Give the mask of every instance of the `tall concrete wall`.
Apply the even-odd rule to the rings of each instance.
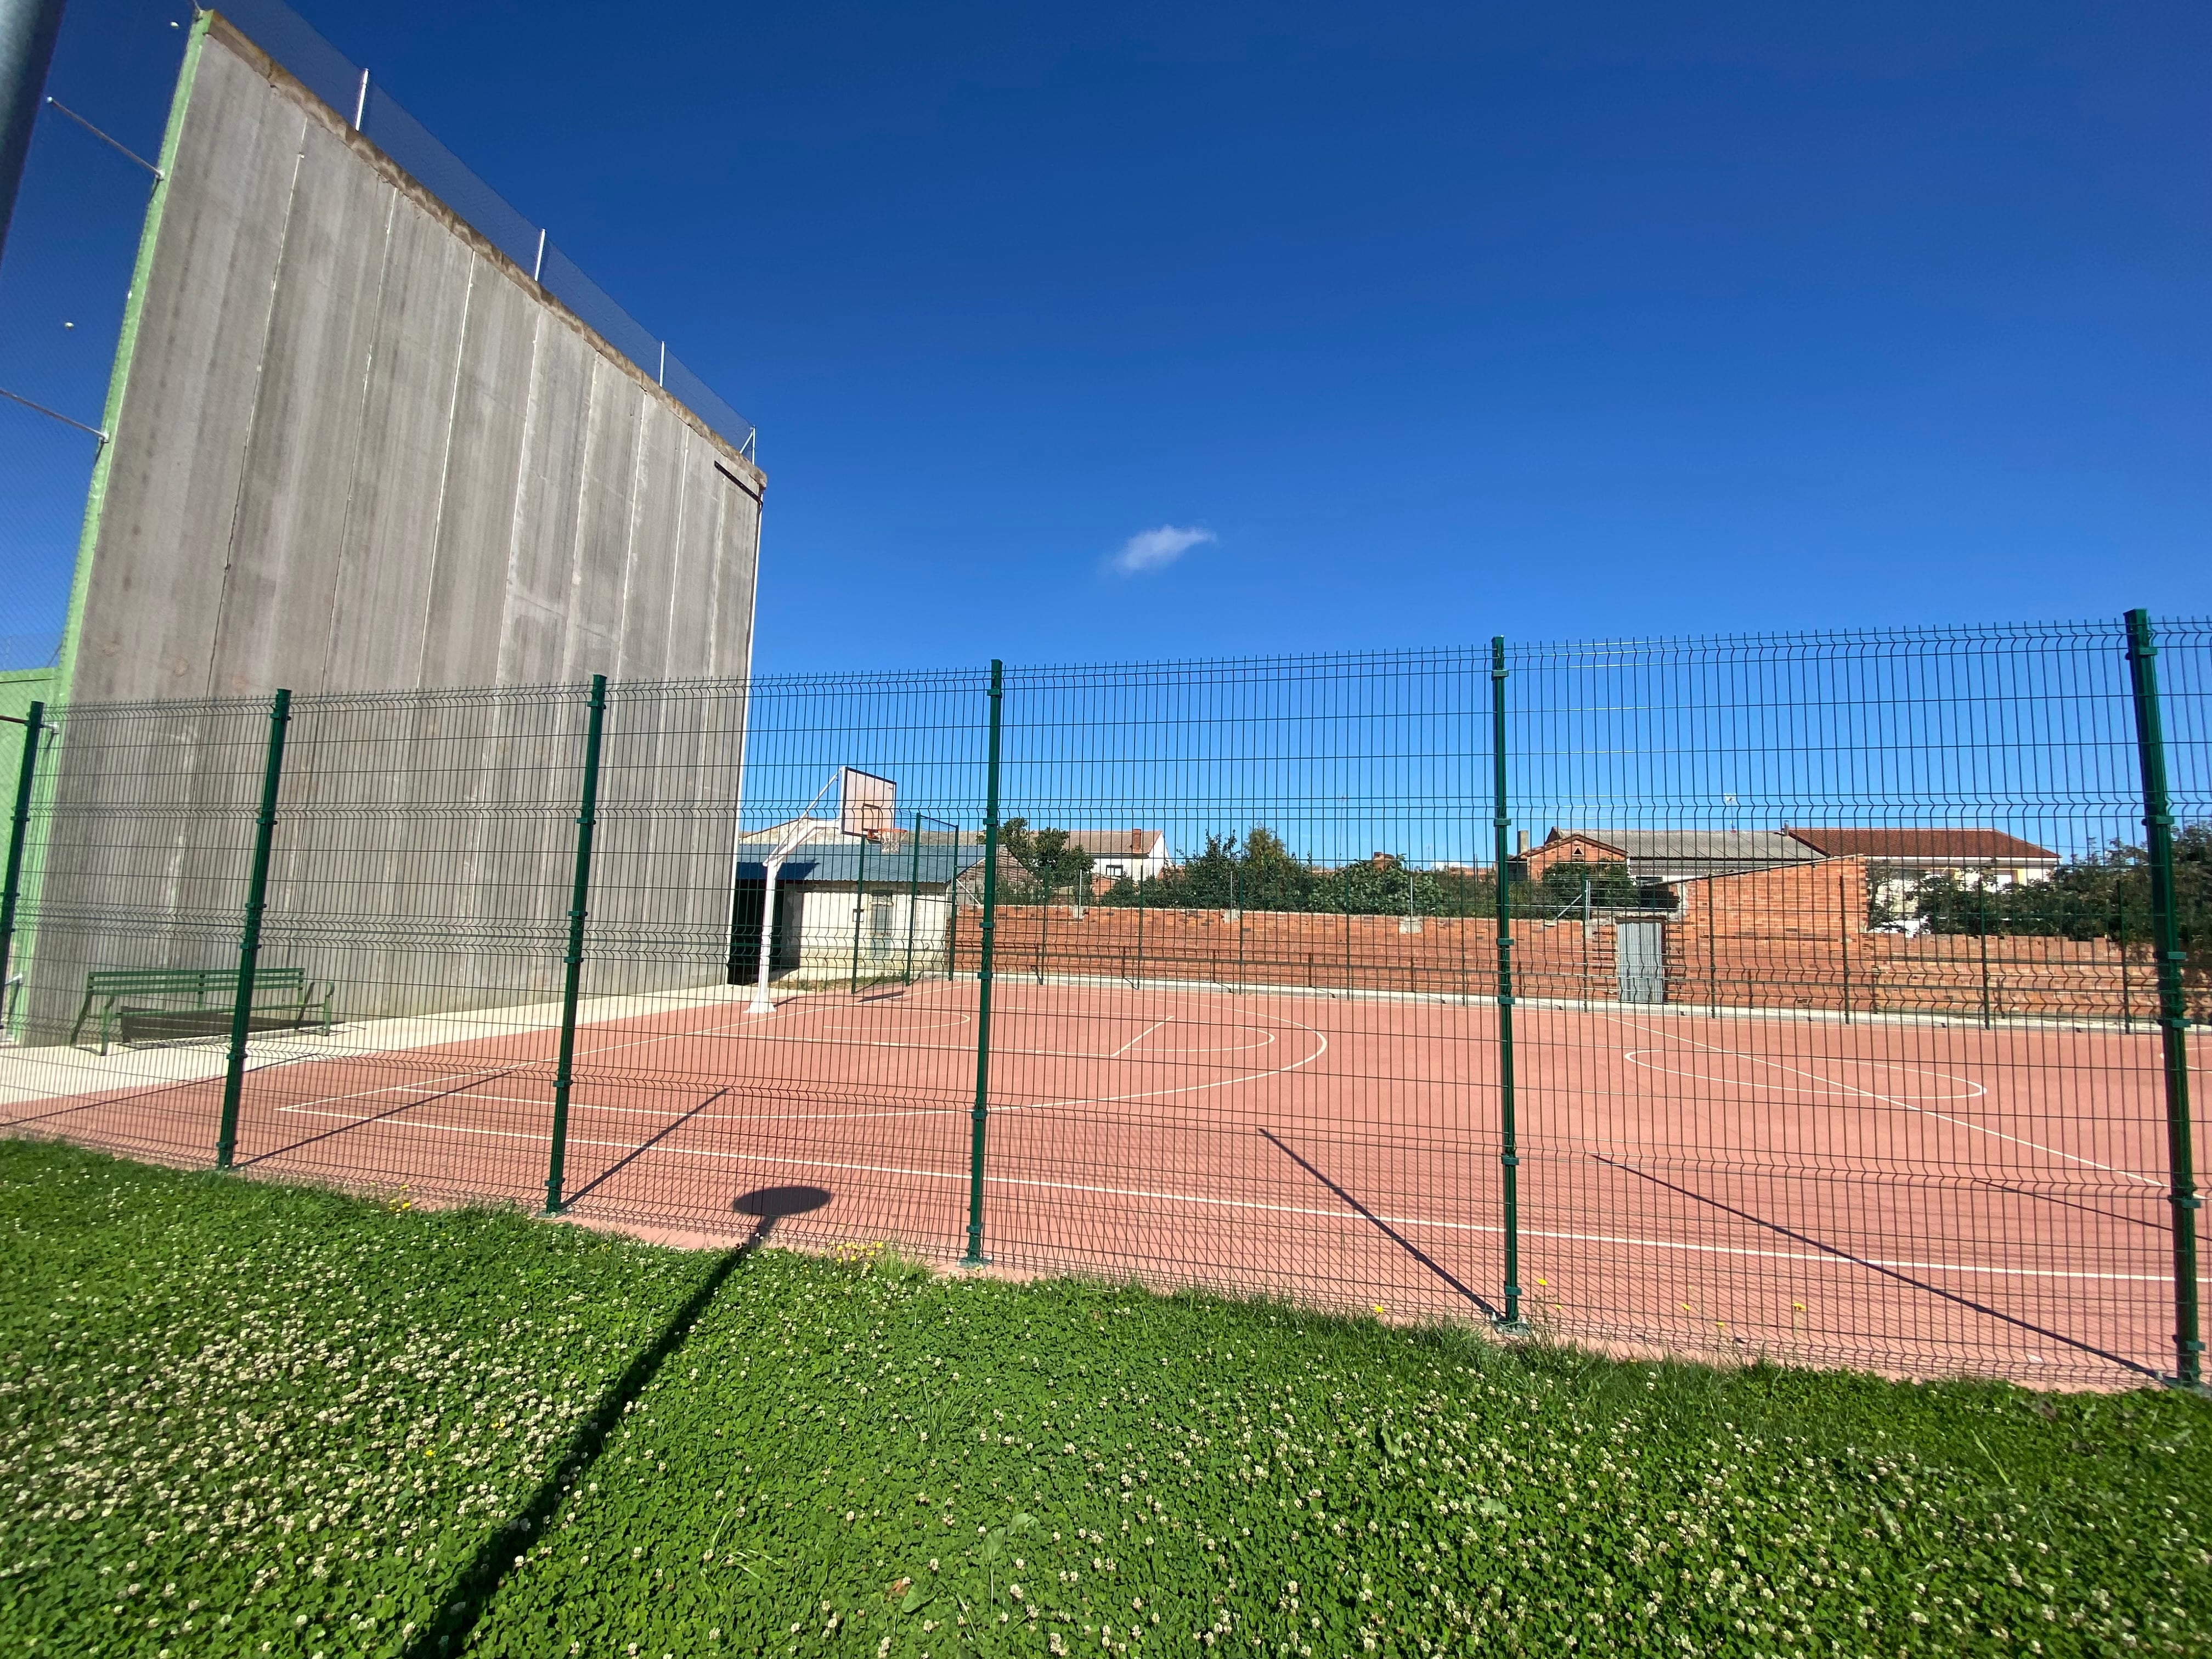
[[[82,606],[68,653],[72,702],[411,688],[742,674],[748,661],[763,475],[229,25],[211,18],[186,66],[167,177],[152,217],[81,571]]]
[[[203,14],[187,51],[124,328],[60,672],[70,690],[18,946],[29,970],[19,1028],[31,1042],[65,1041],[93,970],[126,967],[219,968],[234,963],[271,690],[296,692],[270,877],[264,958],[331,986],[341,1016],[413,1013],[540,1000],[559,985],[584,727],[582,682],[602,672],[617,683],[608,719],[591,988],[596,994],[720,981],[725,967],[763,480],[756,468],[220,17]]]

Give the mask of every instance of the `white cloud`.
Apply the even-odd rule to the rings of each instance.
[[[1165,525],[1133,535],[1109,562],[1109,568],[1120,574],[1132,575],[1160,569],[1176,561],[1194,546],[1218,542],[1217,535],[1206,529]]]

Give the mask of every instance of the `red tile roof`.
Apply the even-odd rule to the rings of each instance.
[[[1784,833],[1826,857],[1862,856],[1875,859],[1943,860],[2001,865],[2058,861],[2058,854],[2011,834],[1990,829],[1814,829],[1785,827]]]

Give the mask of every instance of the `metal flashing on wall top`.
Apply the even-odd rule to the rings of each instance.
[[[548,231],[518,211],[400,106],[366,66],[355,64],[281,0],[229,0],[217,12],[200,12],[201,22],[216,16],[228,27],[218,32],[264,54],[350,131],[368,139],[390,162],[550,295],[647,382],[668,391],[672,398],[738,457],[756,466],[757,428],[670,351],[665,340],[640,324],[551,243]]]

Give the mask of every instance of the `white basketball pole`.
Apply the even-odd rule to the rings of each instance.
[[[812,811],[838,779],[834,775],[809,803],[806,810],[767,860],[754,994],[747,1010],[749,1015],[772,1012],[775,1006],[769,994],[769,977],[775,927],[775,896],[781,864],[819,830],[830,827],[826,822],[811,817]]]

